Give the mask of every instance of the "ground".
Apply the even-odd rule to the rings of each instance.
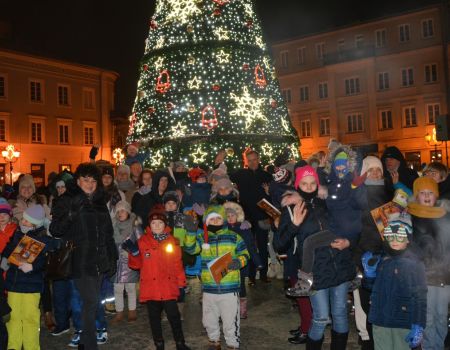
[[[241,350],[266,350],[270,349],[279,350],[292,349],[305,350],[305,345],[293,345],[286,342],[289,335],[288,331],[296,327],[299,321],[298,314],[292,307],[292,303],[284,295],[282,281],[276,280],[269,284],[257,283],[256,287],[248,287],[248,296],[249,314],[248,319],[241,321]],[[98,346],[100,350],[132,350],[136,349],[143,350],[154,349],[146,309],[142,304],[138,306],[138,321],[134,323],[123,322],[115,326],[110,326],[108,330],[109,340],[105,345]],[[183,326],[187,344],[194,350],[206,350],[208,342],[206,334],[201,322],[200,285],[199,281],[195,279],[189,280],[190,292],[186,298],[186,303]],[[51,336],[43,325],[41,335],[41,349],[50,350],[56,350],[69,349],[68,344],[73,333],[68,333],[57,337]],[[357,336],[354,325],[354,317],[350,315],[351,330],[347,350],[360,349],[357,343]],[[166,341],[166,349],[171,350],[175,348],[168,322],[164,320],[163,324]],[[329,327],[326,332],[324,349],[329,349],[330,337]],[[222,340],[222,348],[226,349],[225,342]],[[108,314],[108,321],[114,316]]]

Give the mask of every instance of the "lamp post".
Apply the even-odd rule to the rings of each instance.
[[[121,148],[116,148],[117,149],[114,149],[112,154],[114,161],[115,159],[116,166],[120,165],[125,157]]]
[[[435,157],[434,161],[437,161],[438,156],[438,152],[437,147],[441,145],[442,143],[443,142],[438,142],[436,136],[436,128],[433,128],[432,133],[432,135],[431,136],[428,132],[425,136],[425,139],[428,144],[429,145],[433,145],[434,147],[434,157]]]
[[[13,184],[12,173],[13,169],[13,165],[12,164],[17,161],[20,156],[20,151],[16,150],[14,144],[9,144],[11,145],[6,146],[5,150],[2,151],[2,155],[6,162],[9,162],[10,170],[10,182],[11,186]]]

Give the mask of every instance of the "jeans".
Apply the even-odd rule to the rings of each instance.
[[[332,321],[332,329],[338,333],[347,333],[349,329],[348,325],[347,302],[347,295],[350,282],[345,282],[337,286],[316,291],[310,298],[313,314],[312,326],[308,334],[312,340],[320,340],[323,336],[326,326]],[[331,320],[330,317],[330,310],[331,312]]]
[[[69,280],[56,280],[52,282],[53,292],[52,299],[53,297],[53,303],[54,315],[56,323],[56,330],[64,330],[70,328],[70,317],[71,289],[71,284]]]
[[[426,327],[424,331],[424,337],[422,346],[423,350],[436,350],[444,349],[444,343],[448,330],[447,322],[448,306],[450,302],[450,285],[443,286],[445,287],[433,286],[428,286],[427,301],[427,317]]]
[[[251,223],[252,227],[252,232],[255,238],[256,244],[263,268],[260,271],[260,279],[267,279],[268,261],[268,241],[269,231],[261,229],[257,221]],[[250,260],[248,266],[249,264],[249,278],[254,279],[256,275],[256,267],[252,260]]]

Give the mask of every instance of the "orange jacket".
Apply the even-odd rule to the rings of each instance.
[[[17,224],[11,222],[7,224],[4,230],[0,230],[0,253],[2,253],[5,247],[10,240],[11,237],[14,233],[17,227]]]

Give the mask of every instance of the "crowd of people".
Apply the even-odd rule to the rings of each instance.
[[[109,341],[105,312],[115,312],[111,323],[134,322],[138,319],[137,301],[146,305],[153,341],[157,350],[165,349],[161,320],[166,316],[171,327],[177,350],[189,349],[183,333],[183,308],[186,296],[186,276],[198,276],[202,284],[202,319],[209,341],[209,350],[221,349],[221,327],[228,349],[240,349],[240,321],[248,316],[246,288],[269,283],[274,276],[284,279],[286,294],[299,312],[299,326],[286,331],[290,344],[306,344],[307,349],[321,349],[327,326],[331,324],[331,350],[346,349],[349,330],[348,299],[352,298],[361,349],[443,349],[448,331],[448,308],[450,301],[450,179],[447,167],[439,162],[430,163],[419,173],[409,168],[397,147],[386,147],[381,158],[374,155],[363,156],[349,146],[332,140],[326,152],[318,152],[306,160],[293,159],[288,149],[263,168],[258,152],[251,150],[245,154],[245,167],[228,172],[225,151],[220,151],[211,166],[201,164],[190,169],[180,160],[166,168],[153,171],[143,167],[148,154],[140,152],[136,144],[128,145],[126,162],[114,168],[110,163],[95,160],[98,147],[91,149],[90,161],[79,165],[74,173],[67,171],[50,176],[48,186],[36,189],[32,175],[22,175],[14,186],[4,186],[0,200],[0,247],[2,276],[0,283],[0,349],[39,349],[41,315],[51,335],[58,336],[74,330],[69,347],[92,350]],[[59,251],[69,243],[73,245],[70,276],[56,280],[46,273],[49,255]],[[30,239],[41,251],[33,251],[23,239]],[[263,200],[270,204],[268,210],[258,205]]]

